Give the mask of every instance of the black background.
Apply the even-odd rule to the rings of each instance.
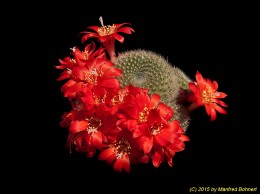
[[[242,109],[246,101],[241,97],[245,92],[242,86],[244,82],[242,66],[246,66],[243,60],[245,37],[244,31],[249,26],[242,6],[230,5],[188,5],[176,6],[165,11],[160,7],[152,9],[140,9],[138,13],[135,9],[123,14],[108,8],[105,13],[99,10],[100,5],[76,4],[63,3],[57,6],[46,4],[36,6],[26,20],[31,20],[25,40],[30,48],[29,56],[35,59],[32,63],[26,64],[32,73],[30,78],[28,91],[32,92],[36,97],[30,98],[30,109],[31,115],[28,119],[33,129],[23,150],[23,161],[29,166],[23,169],[39,188],[50,190],[54,188],[61,190],[65,189],[80,190],[86,192],[93,188],[97,191],[110,192],[126,191],[131,190],[138,192],[141,190],[146,191],[160,190],[160,192],[188,192],[190,187],[256,187],[258,173],[256,143],[251,121],[245,121],[246,114]],[[70,47],[81,46],[79,32],[84,31],[88,26],[99,25],[99,16],[103,17],[105,26],[106,24],[130,22],[135,32],[131,35],[124,35],[126,41],[122,44],[116,42],[116,50],[120,52],[139,48],[154,51],[164,56],[172,64],[182,69],[190,78],[195,79],[195,74],[197,70],[205,77],[218,82],[220,91],[227,92],[228,96],[222,100],[228,104],[227,115],[218,114],[216,121],[210,122],[204,108],[198,109],[192,114],[192,119],[187,134],[191,141],[186,143],[186,149],[182,152],[177,153],[173,160],[174,165],[171,169],[166,163],[158,168],[154,168],[151,163],[137,166],[132,165],[130,174],[113,172],[112,166],[107,166],[104,162],[98,161],[97,157],[87,158],[80,154],[70,154],[65,148],[67,130],[59,126],[61,115],[71,109],[67,100],[63,98],[60,89],[62,82],[56,81],[61,72],[53,67],[59,64],[58,59],[62,59],[70,54]],[[121,5],[120,11],[124,11],[125,6]],[[37,82],[37,87],[32,86]]]

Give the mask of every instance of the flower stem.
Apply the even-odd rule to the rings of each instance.
[[[104,43],[104,46],[109,56],[111,61],[112,61],[116,58],[115,47],[115,39],[109,39],[108,42]]]

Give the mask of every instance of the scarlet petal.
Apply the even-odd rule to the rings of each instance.
[[[128,107],[126,111],[129,115],[130,116],[134,119],[137,119],[138,117],[138,109],[137,111],[136,107]]]
[[[123,27],[119,29],[118,28],[117,32],[122,32],[123,33],[130,34],[135,31],[130,27]]]
[[[218,92],[218,96],[219,94],[218,98],[224,98],[228,95],[226,93],[222,92]]]
[[[102,133],[99,131],[94,134],[92,136],[93,145],[98,149],[101,150],[102,148]]]
[[[115,34],[113,35],[115,39],[122,43],[124,42],[124,37],[118,34]]]
[[[222,114],[227,114],[226,110],[225,110],[219,106],[215,104],[214,109],[215,107],[215,110]]]
[[[116,24],[115,23],[116,29],[120,29],[122,26],[127,25],[131,25],[131,23],[127,22],[126,23]]]
[[[158,106],[159,111],[160,109],[160,114],[162,118],[166,119],[167,121],[171,119],[173,115],[173,109],[172,109],[163,103],[160,103]]]
[[[61,91],[64,92],[65,91],[72,86],[78,82],[74,82],[76,81],[69,79],[71,80],[69,80],[61,87]]]
[[[72,121],[72,122],[69,129],[71,133],[75,134],[76,133],[87,129],[88,123],[89,122],[82,120],[84,121],[80,121],[76,120],[77,121]]]
[[[100,86],[110,88],[116,88],[120,86],[120,84],[118,80],[113,78],[109,79],[107,79],[103,80],[100,84]]]
[[[213,109],[211,105],[206,105],[204,106],[206,110],[206,111],[209,116],[211,115],[211,109]]]
[[[211,108],[211,110],[210,117],[211,115],[210,120],[213,121],[216,119],[216,112],[214,108]]]
[[[181,135],[181,138],[180,136],[179,140],[184,141],[190,141],[189,137],[185,135]]]
[[[161,133],[155,136],[155,138],[158,144],[162,146],[166,146],[167,144],[171,143],[171,139],[172,139],[169,135],[169,133],[161,132]]]
[[[134,130],[133,134],[133,138],[136,138],[141,136],[142,134],[140,130],[139,129],[135,129],[137,130]]]
[[[199,71],[197,71],[195,77],[199,85],[201,85],[199,84],[205,82],[204,78],[203,77]]]
[[[172,158],[168,158],[168,160],[167,160],[170,167],[174,167],[173,166]]]
[[[107,148],[107,149],[101,152],[99,156],[100,161],[101,160],[105,160],[114,155],[114,151],[113,148]]]
[[[110,61],[106,61],[100,60],[102,61],[98,60],[99,63],[102,63],[102,71],[105,72],[114,66],[114,64]]]
[[[87,68],[80,66],[73,68],[72,72],[74,76],[81,80],[84,80],[86,75],[87,72],[88,74],[89,70]]]
[[[117,68],[111,67],[113,68],[111,68],[104,73],[103,76],[106,77],[110,77],[121,76],[122,72],[123,71]]]
[[[99,28],[99,26],[92,26],[88,27],[88,28],[93,30],[97,32]]]
[[[146,155],[144,155],[141,159],[140,161],[143,163],[148,163],[149,161],[149,157]]]
[[[70,78],[71,76],[71,75],[68,71],[64,71],[61,75],[57,80],[59,81]]]
[[[137,124],[136,120],[128,120],[127,122],[127,126],[130,131],[134,131],[136,129],[137,125]]]
[[[96,149],[95,148],[90,146],[90,147],[87,152],[86,155],[88,157],[93,157],[95,155],[96,151]]]
[[[194,93],[196,93],[198,90],[197,86],[194,85],[194,83],[188,83],[190,90]]]
[[[123,168],[127,173],[130,173],[130,163],[129,158],[130,157],[126,156],[122,158],[122,162]]]
[[[212,82],[214,90],[217,90],[218,88],[218,83],[215,81]]]
[[[220,105],[224,107],[228,107],[226,103],[224,103],[224,102],[217,99],[215,99],[215,102]]]
[[[75,93],[81,90],[82,88],[83,83],[81,82],[79,82],[77,83],[71,87],[67,89],[64,93],[64,97],[75,97]]]
[[[115,159],[116,159],[116,155],[114,154],[113,154],[105,160],[106,163],[110,165],[112,165]]]
[[[150,137],[146,139],[143,146],[144,153],[146,154],[150,152],[153,146],[153,137]]]
[[[159,167],[160,163],[161,165],[162,159],[162,151],[158,151],[160,152],[156,151],[153,155],[152,158],[152,162],[155,168],[156,166],[156,168]]]
[[[100,37],[96,34],[87,32],[87,35],[86,33],[83,37],[82,35],[81,42],[83,43],[89,39],[92,38],[98,38]]]
[[[160,99],[160,96],[157,94],[153,94],[150,101],[150,107],[152,108],[156,107]]]
[[[122,159],[117,159],[115,162],[113,167],[115,171],[120,172],[121,172],[123,168],[123,164]]]
[[[142,111],[146,105],[149,105],[150,101],[150,96],[149,98],[148,94],[144,93],[146,94],[140,94],[136,96],[136,102],[138,106],[138,108]]]

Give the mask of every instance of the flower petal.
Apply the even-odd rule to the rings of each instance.
[[[123,168],[123,160],[119,158],[119,159],[116,160],[114,164],[113,169],[118,172],[121,172]]]
[[[135,31],[130,27],[123,27],[119,29],[118,28],[117,32],[121,32],[126,34],[130,34]]]
[[[108,148],[100,153],[99,156],[99,160],[106,160],[110,157],[114,155],[114,149],[110,147],[111,148]]]
[[[216,119],[216,112],[214,108],[211,108],[210,116],[210,120],[213,121]]]
[[[162,149],[158,149],[157,152],[156,150],[152,157],[152,162],[155,168],[156,166],[156,168],[159,167],[159,165],[160,165],[162,161],[162,157],[163,153]]]
[[[80,121],[78,120],[74,120],[76,121],[72,121],[70,127],[69,126],[69,131],[73,134],[86,130],[88,125],[88,122],[84,120]]]
[[[117,40],[122,43],[124,42],[124,37],[118,34],[113,34],[113,37]]]
[[[92,140],[93,144],[97,149],[101,150],[103,146],[102,143],[102,133],[99,131],[98,131],[92,135]]]
[[[100,86],[108,88],[117,88],[121,85],[120,84],[118,80],[113,78],[111,78],[103,80],[100,84]]]
[[[174,113],[172,108],[169,107],[163,103],[159,103],[158,108],[158,109],[160,112],[160,116],[168,121],[169,120],[173,117]]]
[[[150,101],[150,108],[155,108],[157,105],[160,99],[160,96],[157,94],[153,94]]]
[[[150,152],[153,146],[153,137],[149,137],[144,141],[143,148],[145,154],[151,153]]]
[[[122,158],[122,163],[123,169],[126,171],[124,172],[130,173],[130,163],[128,155],[126,155],[126,156]]]
[[[93,30],[97,32],[98,32],[99,26],[91,26],[87,28]]]

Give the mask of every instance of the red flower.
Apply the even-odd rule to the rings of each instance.
[[[158,108],[151,110],[148,118],[146,123],[139,125],[139,129],[142,135],[141,138],[143,139],[142,148],[145,154],[147,154],[151,157],[154,167],[158,167],[165,159],[171,167],[172,165],[172,159],[175,153],[176,152],[184,149],[185,145],[183,141],[187,141],[188,137],[184,135],[184,131],[181,127],[179,121],[175,120],[169,121],[173,114],[173,110],[169,107],[162,103],[159,103]]]
[[[162,147],[164,147],[172,143],[173,143],[174,139],[180,135],[176,135],[179,128],[179,125],[177,120],[175,120],[171,122],[169,122],[162,117],[161,117],[159,112],[160,108],[159,109],[155,109],[151,110],[148,118],[146,123],[140,125],[138,131],[139,129],[141,133],[144,137],[145,135],[145,140],[143,146],[144,153],[148,153],[152,150],[153,146],[158,145]]]
[[[225,110],[221,107],[227,107],[227,105],[222,101],[218,99],[224,98],[228,95],[226,93],[220,92],[217,91],[218,87],[218,83],[214,80],[213,82],[208,79],[203,78],[203,77],[197,70],[196,77],[196,82],[193,82],[189,83],[189,87],[193,94],[190,98],[190,100],[192,103],[190,107],[190,111],[200,106],[204,106],[208,115],[209,115],[212,122],[216,119],[216,111],[222,114],[227,114],[226,110]]]
[[[130,172],[130,163],[134,163],[136,164],[141,163],[145,163],[149,162],[149,157],[142,152],[138,147],[140,147],[138,144],[139,142],[137,138],[134,139],[132,134],[129,130],[125,129],[122,129],[122,131],[118,133],[118,135],[115,141],[109,145],[108,144],[108,148],[104,150],[100,153],[99,158],[100,160],[104,160],[109,164],[113,164],[113,167],[115,171],[120,172],[124,170],[128,173]]]
[[[98,87],[101,89],[112,90],[120,87],[120,85],[119,81],[115,78],[121,76],[121,70],[117,68],[115,68],[113,63],[111,61],[107,60],[100,59],[96,59],[90,67],[78,66],[73,68],[72,72],[73,76],[73,79],[71,79],[61,87],[65,97],[74,98],[77,92],[82,90],[86,86],[92,89]]]
[[[60,65],[55,66],[57,69],[64,70],[61,74],[59,78],[57,80],[61,81],[62,80],[66,79],[73,78],[73,76],[72,72],[73,68],[79,66],[83,66],[87,67],[91,65],[96,59],[106,59],[104,49],[100,47],[99,49],[96,49],[96,45],[92,42],[91,44],[86,45],[84,51],[80,51],[77,47],[74,47],[70,50],[72,50],[72,53],[71,53],[73,57],[65,57],[64,60],[59,59]]]
[[[101,27],[97,26],[95,26],[87,27],[92,30],[94,32],[84,31],[80,33],[86,34],[82,36],[82,42],[84,42],[89,39],[92,38],[97,38],[103,45],[106,49],[112,61],[116,56],[115,51],[115,40],[117,40],[122,43],[124,42],[124,37],[121,35],[117,33],[121,33],[130,34],[135,31],[130,27],[124,26],[130,23],[115,24],[111,25],[105,25],[104,26],[102,17],[99,18],[102,26]]]
[[[86,152],[89,157],[93,156],[97,149],[102,151],[104,144],[115,139],[116,135],[119,130],[115,124],[117,119],[116,115],[111,114],[109,109],[103,104],[96,108],[96,110],[92,115],[80,120],[73,120],[69,127],[69,133],[70,133],[67,144],[71,150],[71,145],[74,144],[77,151]]]
[[[124,103],[120,104],[119,107],[118,116],[119,118],[118,125],[122,124],[127,126],[127,127],[130,131],[134,131],[134,138],[135,137],[139,136],[135,132],[137,132],[138,125],[146,122],[150,112],[150,110],[154,109],[158,104],[160,98],[158,94],[153,94],[151,98],[148,94],[148,90],[137,87],[132,87],[134,86],[129,85],[128,90],[128,95],[124,97]]]

